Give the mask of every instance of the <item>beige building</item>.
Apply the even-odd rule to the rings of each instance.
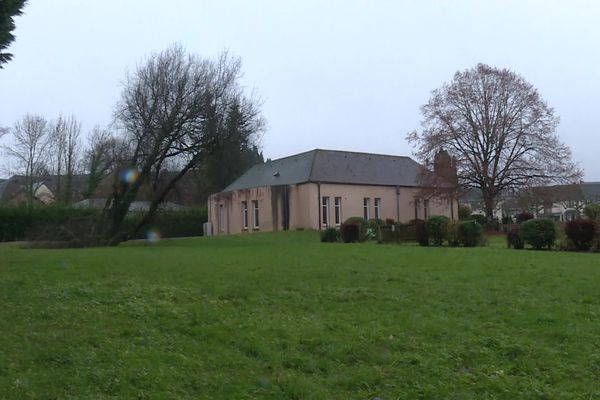
[[[366,218],[392,219],[401,222],[407,222],[415,218],[426,219],[432,215],[445,215],[453,219],[457,213],[457,203],[453,201],[420,198],[417,178],[422,169],[421,165],[408,157],[325,150],[314,150],[254,166],[222,192],[209,196],[208,211],[213,234],[218,235],[260,231],[311,229],[320,229],[340,226],[348,217],[359,216]]]

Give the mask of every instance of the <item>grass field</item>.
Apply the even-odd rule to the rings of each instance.
[[[135,244],[111,248],[60,250],[27,250],[0,246],[0,399],[97,399],[120,398],[149,399],[441,399],[600,399],[600,255],[506,250],[499,238],[490,247],[469,249],[366,244],[321,244],[315,232],[292,232],[233,237],[175,240],[151,246]]]

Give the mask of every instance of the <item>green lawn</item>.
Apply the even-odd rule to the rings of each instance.
[[[0,246],[0,399],[99,399],[110,398],[163,399],[410,399],[600,399],[600,255],[507,250],[501,239],[493,238],[491,247],[470,249],[366,244],[321,244],[315,232],[291,232],[234,237],[175,240],[152,246],[130,245],[113,248],[58,250],[26,250]]]

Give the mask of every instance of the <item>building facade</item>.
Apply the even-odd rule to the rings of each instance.
[[[417,184],[417,179],[422,167],[412,159],[405,157],[325,150],[315,150],[261,164],[252,168],[222,192],[210,196],[208,202],[209,221],[212,226],[212,233],[218,235],[262,231],[310,229],[318,230],[329,227],[339,227],[348,217],[359,216],[369,219],[375,218],[406,222],[416,218],[425,219],[432,215],[445,215],[453,219],[457,213],[456,201],[420,198],[421,191]]]

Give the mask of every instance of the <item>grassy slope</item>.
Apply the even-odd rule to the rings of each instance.
[[[289,233],[173,241],[154,246],[126,246],[110,249],[63,250],[28,250],[0,247],[0,398],[97,398],[314,399],[478,398],[600,398],[600,259],[599,255],[507,250],[500,246],[474,249],[431,248],[368,244],[320,244],[314,232]]]

